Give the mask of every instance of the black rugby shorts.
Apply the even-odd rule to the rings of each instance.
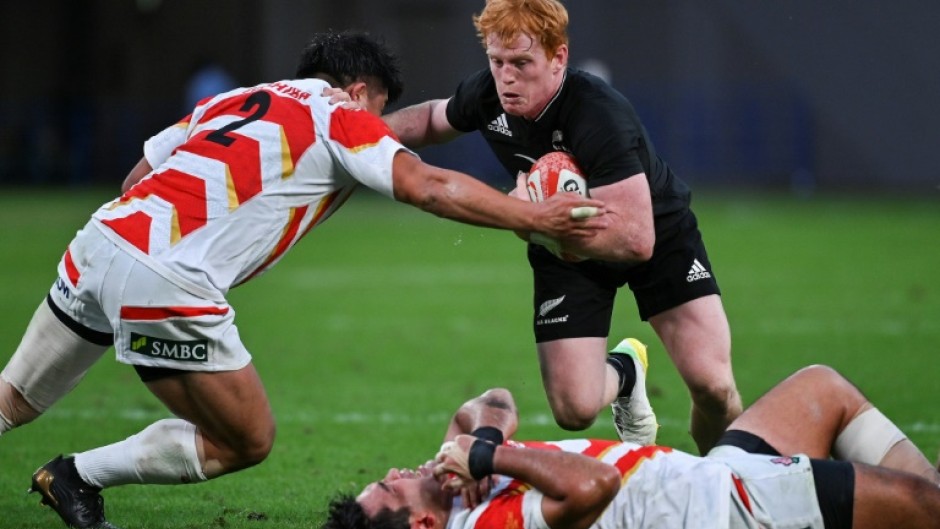
[[[644,321],[655,315],[695,299],[720,292],[694,214],[688,210],[680,220],[658,233],[651,261],[632,266],[591,260],[575,263],[567,262],[557,258],[541,246],[529,243],[528,256],[534,279],[534,310],[533,325],[536,342],[575,337],[608,337],[615,297],[618,290],[626,284],[633,291],[640,317]]]

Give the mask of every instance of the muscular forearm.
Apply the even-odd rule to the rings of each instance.
[[[474,225],[520,231],[536,231],[552,237],[589,234],[608,225],[603,215],[587,219],[573,219],[570,215],[572,208],[585,206],[596,207],[602,212],[604,204],[600,201],[584,199],[578,195],[569,193],[559,194],[547,201],[537,204],[507,196],[474,178],[464,174],[424,164],[416,157],[404,151],[400,151],[393,160],[393,195],[396,200],[413,205],[423,210],[442,217]]]
[[[654,218],[651,195],[645,174],[639,173],[615,183],[592,189],[591,195],[608,203],[607,211],[610,222],[609,227],[597,233],[594,237],[588,239],[567,238],[559,241],[565,252],[606,261],[635,263],[648,261],[652,255],[655,239]]]
[[[547,525],[555,529],[586,529],[596,520],[620,490],[621,473],[613,466],[584,455],[556,450],[542,450],[507,444],[497,446],[468,435],[459,435],[451,441],[445,442],[435,459],[434,474],[445,479],[445,487],[473,488],[473,484],[491,474],[505,475],[523,482],[542,493],[541,510]]]
[[[412,189],[412,193],[402,192],[399,196],[397,187],[395,198],[438,216],[480,226],[531,231],[535,229],[533,221],[531,204],[498,193],[487,185],[474,179],[464,178],[453,172],[445,170],[434,171],[433,177],[425,179],[421,187]]]
[[[513,477],[531,485],[542,493],[549,501],[543,501],[543,513],[549,525],[555,529],[581,529],[589,526],[597,519],[619,490],[621,476],[615,467],[583,455],[565,452],[515,448],[506,445],[496,448],[493,460],[494,473]]]
[[[417,149],[428,145],[446,142],[460,134],[446,125],[446,118],[443,117],[446,100],[437,99],[428,101],[407,107],[386,115],[383,118],[402,143],[410,148]]]
[[[594,259],[613,262],[638,263],[647,261],[651,258],[655,240],[655,235],[651,225],[632,222],[628,219],[620,219],[615,212],[611,217],[613,227],[600,231],[592,237],[571,237],[560,239],[561,247],[564,252]]]

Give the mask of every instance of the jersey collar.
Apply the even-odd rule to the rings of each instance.
[[[566,83],[568,71],[566,67],[563,77],[562,81],[559,86],[556,92],[540,113],[535,117],[533,121],[538,122],[548,111],[552,106],[554,102],[558,99],[562,92]]]

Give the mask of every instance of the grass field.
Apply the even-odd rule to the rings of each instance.
[[[570,436],[553,425],[541,387],[530,331],[530,278],[522,244],[509,234],[459,225],[365,194],[355,198],[331,220],[311,234],[274,271],[231,293],[241,333],[267,386],[279,425],[277,446],[263,465],[207,483],[189,486],[128,486],[105,491],[109,519],[126,528],[316,528],[326,501],[337,490],[354,492],[393,466],[414,465],[435,454],[446,419],[457,404],[491,386],[507,386],[515,392],[523,416],[519,438],[558,438]],[[703,196],[694,203],[721,286],[733,333],[735,373],[744,399],[750,403],[776,381],[809,362],[831,364],[846,373],[934,460],[940,445],[940,370],[937,363],[940,345],[940,201],[936,195],[926,199],[797,199],[769,196]],[[137,380],[132,368],[117,364],[109,352],[78,388],[34,424],[0,437],[0,528],[30,529],[61,526],[53,511],[37,507],[38,496],[24,496],[33,469],[58,453],[83,450],[125,438],[167,413]],[[12,354],[31,314],[53,281],[56,263],[72,235],[109,192],[5,191],[0,196],[0,269],[3,279],[0,313],[0,362]],[[688,401],[685,389],[648,326],[639,321],[628,290],[619,299],[611,337],[637,336],[651,345],[650,392],[661,423],[660,443],[693,450],[686,428]],[[613,436],[607,412],[585,435]]]

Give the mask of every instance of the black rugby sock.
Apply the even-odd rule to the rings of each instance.
[[[637,378],[636,368],[633,357],[628,354],[622,353],[609,353],[606,362],[612,365],[619,375],[619,383],[618,398],[627,397],[631,394]]]

